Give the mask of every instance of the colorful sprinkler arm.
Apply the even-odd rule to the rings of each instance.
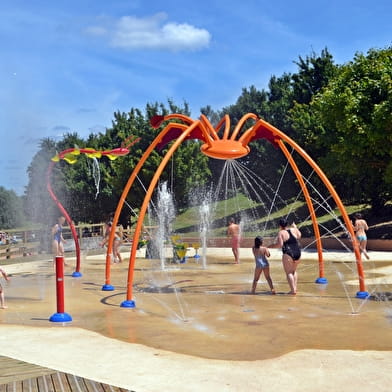
[[[119,157],[127,155],[130,151],[129,148],[141,139],[139,138],[135,139],[132,135],[123,142],[121,147],[110,150],[99,151],[92,148],[80,148],[76,147],[67,149],[57,154],[52,158],[47,171],[47,189],[51,197],[54,201],[65,218],[70,228],[75,245],[76,259],[76,269],[72,276],[77,277],[81,276],[80,269],[80,246],[78,237],[74,223],[65,209],[56,196],[52,188],[50,180],[54,164],[62,160],[63,160],[70,164],[76,164],[79,155],[83,154],[92,159],[104,156],[108,157],[110,160],[114,160]]]

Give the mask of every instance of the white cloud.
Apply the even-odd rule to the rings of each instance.
[[[207,30],[195,27],[186,23],[173,23],[175,22],[164,23],[167,18],[166,13],[158,13],[150,17],[140,18],[132,16],[125,16],[114,22],[110,27],[106,24],[103,26],[91,26],[85,32],[95,36],[105,36],[109,38],[111,46],[131,50],[141,49],[179,51],[196,51],[208,47],[211,40],[211,35]]]

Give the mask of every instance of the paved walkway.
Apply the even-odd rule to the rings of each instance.
[[[230,250],[220,249],[209,256],[206,270],[194,261],[162,271],[149,260],[138,259],[135,272],[135,291],[136,309],[124,309],[119,306],[125,298],[127,265],[114,265],[111,271],[115,292],[103,292],[104,274],[104,256],[86,257],[82,262],[82,278],[71,278],[72,267],[67,267],[66,286],[66,310],[74,319],[66,325],[51,323],[47,320],[56,310],[54,270],[51,262],[45,260],[32,263],[23,263],[5,268],[11,275],[11,283],[4,285],[9,308],[0,311],[0,355],[48,369],[71,378],[67,383],[71,385],[73,377],[138,392],[160,392],[164,390],[193,392],[208,391],[214,392],[263,391],[308,392],[333,390],[371,392],[389,392],[392,384],[392,319],[391,302],[357,300],[354,295],[358,288],[355,266],[343,252],[330,252],[326,257],[326,272],[329,282],[325,287],[314,284],[318,271],[314,253],[305,254],[299,272],[299,294],[295,297],[285,295],[288,289],[277,252],[271,258],[271,272],[278,292],[276,296],[269,295],[266,283],[261,279],[255,296],[249,295],[254,263],[244,248],[242,264],[235,266]],[[368,288],[374,295],[391,289],[391,253],[371,252],[371,261],[364,264]],[[27,379],[37,379],[34,374]]]

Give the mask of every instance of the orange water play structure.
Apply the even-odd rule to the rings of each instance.
[[[357,298],[365,298],[369,295],[366,291],[360,248],[353,229],[351,221],[341,200],[334,188],[324,173],[308,154],[293,140],[282,132],[254,114],[246,113],[231,132],[230,117],[226,114],[214,128],[206,116],[202,115],[197,121],[181,114],[172,114],[165,116],[153,116],[150,121],[153,128],[157,129],[165,122],[172,120],[177,122],[168,122],[145,152],[132,172],[124,189],[114,215],[113,223],[116,227],[125,200],[137,176],[147,159],[155,148],[161,149],[169,143],[173,141],[158,167],[150,183],[141,207],[136,225],[131,248],[127,281],[127,299],[121,303],[121,307],[134,307],[136,302],[132,299],[133,279],[137,248],[146,212],[153,193],[162,172],[178,147],[187,139],[197,139],[202,141],[201,152],[212,158],[225,160],[236,159],[246,156],[250,151],[249,143],[258,139],[265,139],[281,150],[287,159],[298,181],[305,198],[312,222],[318,255],[319,267],[319,277],[315,282],[320,283],[325,283],[322,246],[316,214],[310,195],[299,169],[287,148],[287,144],[302,157],[312,168],[329,191],[340,212],[347,230],[351,237],[354,251],[359,279],[359,290],[357,294]],[[105,283],[101,290],[115,290],[110,281],[110,272],[111,256],[114,238],[114,231],[112,231],[109,238],[106,259],[106,266]]]
[[[78,237],[74,223],[67,211],[57,197],[51,185],[51,178],[54,165],[61,160],[63,160],[69,164],[75,164],[78,158],[81,154],[86,156],[91,159],[98,158],[105,156],[110,160],[114,160],[119,157],[127,155],[130,151],[129,148],[138,141],[141,139],[139,138],[135,139],[132,135],[122,143],[121,147],[110,150],[97,150],[93,148],[83,148],[75,147],[64,150],[52,157],[46,173],[47,189],[50,195],[69,225],[75,246],[76,260],[76,268],[72,275],[74,277],[78,277],[82,276],[80,269],[81,260],[80,253],[80,246]]]

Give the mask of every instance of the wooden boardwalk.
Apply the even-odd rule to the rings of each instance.
[[[52,369],[47,368],[6,357],[0,355],[0,392],[137,392],[135,391],[121,388],[87,379],[70,374],[56,371]]]

